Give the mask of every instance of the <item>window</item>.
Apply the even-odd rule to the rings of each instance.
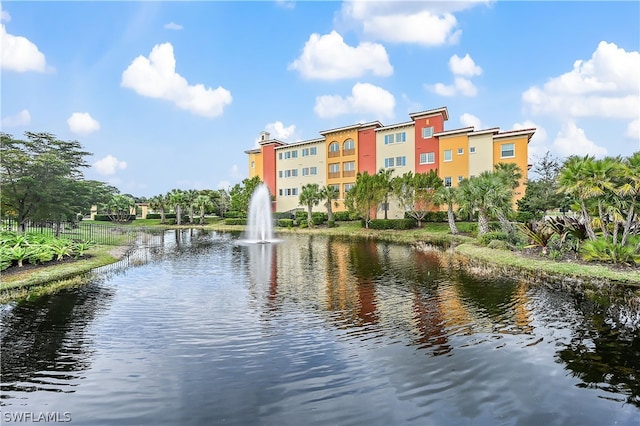
[[[396,166],[406,166],[406,157],[404,156],[400,156],[402,157],[396,157],[395,160]]]
[[[310,151],[310,155],[317,155],[317,147],[311,147],[309,153]]]
[[[279,196],[282,196],[283,194],[283,189],[279,189]]]
[[[343,170],[346,171],[355,171],[355,162],[347,162],[343,163]]]
[[[298,188],[296,187],[297,188],[293,188],[292,191],[292,195],[296,196],[297,194],[298,196]]]
[[[329,165],[329,172],[332,173],[339,173],[340,171],[340,164],[338,163],[333,163]]]
[[[422,138],[424,139],[433,137],[433,133],[434,127],[432,126],[430,127],[426,127],[422,128]]]
[[[385,166],[383,167],[387,168],[394,167],[395,163],[395,159],[392,157],[390,158],[385,158]]]
[[[251,168],[255,168],[255,161],[251,161]]]
[[[447,187],[451,187],[452,185],[452,178],[450,177],[445,177],[444,180],[444,186]]]
[[[344,184],[344,190],[345,194],[353,188],[355,187],[355,184],[351,183],[347,183],[349,184]]]
[[[285,170],[284,173],[284,177],[286,178],[291,177],[291,170]]]
[[[294,151],[292,151],[292,158],[297,158],[298,154],[298,151],[296,150]]]
[[[402,142],[406,142],[406,132],[397,132],[395,136],[395,141],[398,143]]]
[[[472,154],[476,152],[476,148],[474,147],[469,147],[469,153]]]
[[[310,168],[310,174],[313,175],[317,175],[317,166],[316,168],[315,166]]]
[[[302,157],[308,156],[309,154],[309,148],[306,148],[302,149]]]
[[[349,139],[345,141],[343,146],[343,150],[347,151],[348,150],[354,150],[355,148],[355,144],[353,139]]]
[[[462,148],[458,148],[457,150],[457,154],[460,155],[462,155],[464,153],[464,149]]]
[[[430,152],[426,153],[421,153],[420,156],[420,161],[419,159],[420,164],[434,164],[435,162],[435,153],[433,152]]]
[[[452,161],[452,150],[444,150],[444,160],[445,162],[449,162]]]
[[[332,142],[329,147],[329,152],[339,152],[339,146],[338,142]]]
[[[281,151],[278,156],[278,157],[281,161],[283,159],[283,155]]]
[[[281,170],[278,172],[279,178],[282,178],[283,176],[283,171]]]
[[[328,186],[334,189],[339,192],[340,186],[337,184],[333,184],[331,185]]]
[[[298,169],[292,169],[291,171],[292,173],[290,174],[294,177],[297,177],[298,175]]]
[[[289,151],[284,153],[284,158],[287,159],[291,158],[291,152]]]
[[[510,158],[515,157],[515,146],[512,142],[508,144],[502,144],[501,147],[501,158]]]
[[[394,142],[394,134],[387,134],[389,135],[385,135],[385,144],[393,144]]]
[[[309,175],[309,168],[302,168],[302,176],[306,176]]]
[[[458,183],[460,183],[464,178],[463,176],[458,176]]]

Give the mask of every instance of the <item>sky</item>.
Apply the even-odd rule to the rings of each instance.
[[[443,2],[323,1],[57,2],[5,1],[0,4],[1,36],[1,131],[22,139],[26,131],[51,133],[61,140],[78,140],[90,155],[84,177],[117,186],[121,193],[147,198],[177,189],[228,189],[248,176],[248,150],[256,147],[261,130],[287,143],[321,137],[320,131],[376,120],[388,125],[410,121],[409,113],[447,106],[449,116],[445,130],[470,126],[508,130],[533,127],[537,130],[529,145],[530,163],[548,152],[561,160],[569,155],[628,156],[640,149],[640,1],[479,1]]]

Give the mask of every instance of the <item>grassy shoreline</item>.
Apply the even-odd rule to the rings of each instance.
[[[452,236],[448,231],[448,227],[428,225],[424,228],[400,231],[394,230],[374,230],[362,228],[357,223],[342,223],[336,228],[319,227],[315,228],[278,228],[274,231],[279,235],[302,234],[349,237],[372,238],[387,242],[418,245],[423,244],[434,244],[440,246],[452,246],[450,253],[467,263],[476,265],[480,263],[496,272],[508,270],[512,272],[521,271],[531,274],[559,279],[569,279],[588,282],[608,282],[612,284],[621,284],[634,288],[640,288],[640,269],[632,269],[625,271],[600,264],[589,265],[581,263],[557,261],[527,257],[519,253],[505,250],[492,249],[479,245],[474,237],[462,235]],[[14,273],[0,279],[0,305],[10,301],[25,300],[42,295],[54,293],[63,288],[81,285],[86,281],[83,277],[90,271],[98,267],[117,262],[122,258],[130,246],[110,246],[100,245],[89,250],[87,259],[69,263],[57,264],[53,263],[46,266]],[[186,229],[194,227],[209,230],[225,232],[242,232],[246,226],[216,224],[171,226],[144,224],[157,229]]]

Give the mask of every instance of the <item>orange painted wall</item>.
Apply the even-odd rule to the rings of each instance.
[[[344,200],[344,183],[355,183],[357,171],[359,170],[358,161],[358,152],[359,148],[357,128],[350,129],[324,134],[327,142],[327,185],[338,185],[340,189],[340,193],[338,201],[338,207],[334,208],[335,211],[345,211]],[[354,139],[355,150],[354,154],[348,155],[343,155],[343,144],[348,139]],[[345,176],[344,167],[344,163],[354,161],[355,163],[355,170],[352,176]],[[329,157],[332,153],[329,152],[329,145],[335,141],[337,141],[340,147],[339,155],[334,157]],[[330,164],[339,163],[339,176],[334,177],[330,177]]]
[[[493,155],[494,165],[500,163],[516,163],[520,169],[523,176],[518,187],[514,192],[514,207],[516,201],[524,197],[525,189],[525,185],[528,175],[528,138],[527,134],[522,136],[512,137],[494,137]],[[501,145],[512,143],[515,145],[515,156],[512,158],[501,158]]]
[[[271,196],[277,194],[276,177],[276,158],[275,147],[278,145],[272,144],[267,144],[262,146],[263,166],[263,182],[268,186]],[[275,210],[275,202],[273,207]]]
[[[249,153],[249,177],[250,179],[257,176],[264,181],[263,176],[263,157],[262,152],[258,153]]]

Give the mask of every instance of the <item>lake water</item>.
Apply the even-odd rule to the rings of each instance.
[[[638,425],[640,421],[640,332],[631,325],[623,309],[605,309],[583,298],[507,277],[499,281],[483,281],[441,267],[437,256],[405,246],[362,240],[287,234],[279,244],[244,245],[235,234],[191,230],[182,232],[168,231],[155,247],[129,259],[129,268],[104,267],[87,286],[18,305],[5,305],[1,311],[2,423],[47,417],[75,425],[200,425],[208,424],[259,425]]]

